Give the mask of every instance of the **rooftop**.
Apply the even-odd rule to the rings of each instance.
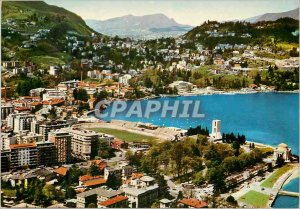
[[[12,144],[10,145],[10,149],[26,148],[36,147],[35,143],[28,143],[26,144]]]
[[[60,167],[56,169],[55,168],[54,172],[60,175],[65,176],[67,174],[68,168],[62,167]]]
[[[100,202],[99,204],[103,206],[109,206],[114,204],[128,199],[128,197],[122,196],[117,196],[113,198],[105,201]]]
[[[190,198],[192,199],[183,199],[179,201],[181,203],[189,206],[195,208],[200,208],[207,207],[208,204],[207,203],[194,198]]]
[[[122,190],[127,194],[135,196],[138,196],[152,190],[158,189],[158,185],[156,184],[153,185],[145,188],[143,188],[127,187]]]
[[[102,196],[110,198],[121,194],[123,192],[120,190],[109,190],[101,188],[97,188],[93,189],[77,194],[77,197],[86,197],[96,194],[100,196]]]
[[[102,178],[96,178],[98,179],[93,179],[85,181],[83,185],[87,187],[92,186],[104,184],[106,183],[106,179]]]

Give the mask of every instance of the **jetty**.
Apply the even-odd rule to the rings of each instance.
[[[278,194],[287,196],[300,197],[300,193],[298,192],[294,192],[290,191],[280,190],[278,193]]]
[[[289,196],[298,197],[300,196],[299,193],[295,192],[288,191],[282,190],[282,188],[285,183],[299,167],[298,166],[293,169],[289,171],[280,178],[279,181],[276,182],[272,190],[276,192],[273,193],[273,195],[275,198],[270,199],[268,204],[271,208],[278,195],[282,195]]]

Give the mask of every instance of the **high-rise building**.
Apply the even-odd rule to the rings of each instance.
[[[1,107],[1,120],[5,120],[8,116],[10,114],[13,112],[14,108],[11,104],[2,104]]]
[[[57,162],[61,164],[68,163],[72,162],[71,161],[71,143],[72,137],[68,131],[67,130],[59,129],[57,130],[53,130],[49,132],[49,141],[55,144],[56,150]]]
[[[221,121],[219,120],[213,120],[212,123],[212,133],[210,135],[211,140],[215,141],[219,141],[222,140],[221,127]]]
[[[99,135],[97,132],[88,130],[80,129],[68,129],[70,133],[72,136],[72,153],[75,158],[86,160],[90,160],[92,158],[97,155],[97,143],[99,139]]]
[[[2,149],[1,152],[1,172],[5,172],[9,171],[10,157],[10,153],[11,155],[10,149]]]
[[[54,143],[49,141],[39,141],[41,142],[36,142],[37,148],[37,158],[38,162],[37,163],[38,165],[51,166],[56,165],[57,161],[57,158],[56,147]]]
[[[12,128],[15,133],[17,133],[24,130],[30,130],[30,124],[31,122],[35,117],[36,116],[28,113],[12,113],[14,114],[10,114],[7,118],[8,126]]]
[[[47,141],[48,139],[48,133],[52,130],[60,129],[65,127],[69,126],[67,122],[63,120],[59,121],[43,121],[33,120],[31,123],[31,132],[40,134],[43,136],[43,140]]]
[[[25,166],[32,167],[36,167],[37,165],[37,148],[35,144],[33,143],[29,143],[27,144],[14,144],[10,145],[11,154],[10,159],[10,169],[16,169],[21,168]]]

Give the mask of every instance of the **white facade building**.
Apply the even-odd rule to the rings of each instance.
[[[130,85],[129,84],[129,80],[133,77],[131,75],[127,74],[124,75],[119,77],[119,83],[124,84],[126,86]]]
[[[212,134],[211,132],[210,136],[213,141],[217,141],[222,140],[221,128],[221,121],[219,120],[213,120],[212,123]]]

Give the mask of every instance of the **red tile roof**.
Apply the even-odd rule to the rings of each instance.
[[[64,167],[60,167],[56,169],[55,168],[54,172],[60,175],[65,176],[67,173],[68,169]]]
[[[42,104],[42,102],[33,102],[32,101],[31,106],[36,106]]]
[[[128,197],[122,196],[117,196],[115,197],[105,201],[99,202],[100,205],[105,206],[109,206],[117,203],[128,199]]]
[[[189,206],[195,208],[200,208],[207,207],[208,204],[206,202],[198,200],[199,199],[192,198],[190,199],[183,199],[179,201],[181,203]]]
[[[31,109],[28,107],[16,107],[15,110],[20,111],[26,111]]]
[[[142,173],[132,173],[132,179],[139,179],[145,175]]]
[[[102,178],[100,179],[96,179],[88,180],[83,183],[83,185],[87,187],[92,186],[104,184],[106,183],[106,179]]]
[[[87,181],[92,179],[96,179],[103,178],[103,176],[97,176],[83,175],[84,176],[80,176],[79,181],[83,181],[81,182]]]

